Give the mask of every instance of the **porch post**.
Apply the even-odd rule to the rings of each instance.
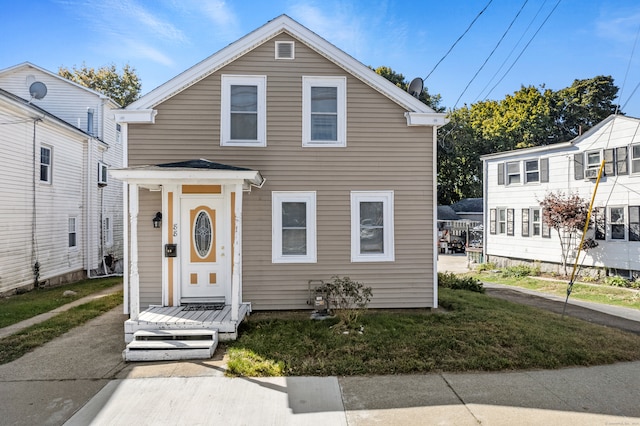
[[[139,283],[138,260],[138,231],[139,193],[139,189],[137,184],[129,184],[129,208],[131,237],[130,242],[130,277],[129,281],[130,299],[130,319],[137,320],[140,312],[139,295]]]
[[[241,183],[235,185],[235,213],[234,236],[233,247],[234,247],[233,270],[231,292],[231,320],[236,322],[239,318],[239,306],[242,302],[241,297],[241,283],[242,235],[242,204],[243,186]]]

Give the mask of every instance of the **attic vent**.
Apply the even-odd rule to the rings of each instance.
[[[275,59],[287,59],[291,60],[294,59],[294,42],[290,41],[285,42],[275,42]]]

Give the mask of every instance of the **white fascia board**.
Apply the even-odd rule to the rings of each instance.
[[[480,156],[481,161],[503,158],[520,155],[527,154],[541,153],[546,152],[550,152],[570,148],[574,146],[574,142],[562,142],[548,145],[532,147],[506,151],[497,153],[488,154]]]
[[[157,110],[149,109],[145,109],[141,110],[118,110],[114,111],[114,115],[116,123],[144,123],[155,124],[155,117],[157,114]]]
[[[443,126],[449,122],[449,119],[442,113],[436,113],[406,112],[405,115],[407,122],[407,126],[434,126],[439,127]]]
[[[251,170],[246,171],[224,170],[179,170],[167,168],[155,168],[151,169],[143,168],[131,168],[127,169],[113,169],[108,172],[115,178],[128,183],[139,184],[195,183],[209,183],[216,182],[233,183],[238,184],[246,181],[259,183],[262,180],[259,172]]]

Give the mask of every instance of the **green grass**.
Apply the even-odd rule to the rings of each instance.
[[[636,309],[640,309],[640,290],[616,287],[599,284],[584,284],[579,282],[574,283],[570,297],[574,299],[607,304]],[[470,276],[484,282],[495,283],[516,286],[528,289],[556,295],[562,297],[566,297],[566,293],[568,281],[540,279],[535,277],[503,277],[500,273],[484,272],[478,272],[466,274],[463,276]]]
[[[8,326],[43,313],[48,312],[82,297],[89,295],[114,286],[122,282],[122,277],[113,277],[109,278],[86,280],[75,283],[54,287],[38,289],[25,293],[13,295],[9,297],[0,298],[0,328]],[[77,295],[64,298],[63,293],[67,290],[77,291]]]
[[[252,376],[257,369],[252,366],[256,363],[270,363],[281,367],[265,374],[299,376],[403,374],[434,372],[491,371],[525,369],[550,369],[571,366],[587,366],[640,359],[640,336],[566,317],[472,292],[440,288],[440,305],[446,308],[446,312],[430,312],[426,310],[396,311],[369,311],[360,318],[365,332],[338,333],[333,327],[338,320],[311,321],[307,312],[296,315],[272,313],[251,315],[241,326],[238,340],[228,344],[229,368],[227,374]]]
[[[50,319],[38,324],[34,325],[12,335],[0,340],[0,364],[4,364],[19,358],[28,352],[46,343],[93,318],[103,314],[121,304],[123,295],[122,290],[120,292],[93,300],[85,304],[80,305],[58,314]]]

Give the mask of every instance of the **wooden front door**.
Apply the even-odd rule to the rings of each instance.
[[[181,202],[181,295],[181,302],[225,302],[229,287],[228,276],[228,264],[230,257],[227,252],[229,248],[228,234],[223,227],[226,222],[222,199],[199,198],[183,198]]]

